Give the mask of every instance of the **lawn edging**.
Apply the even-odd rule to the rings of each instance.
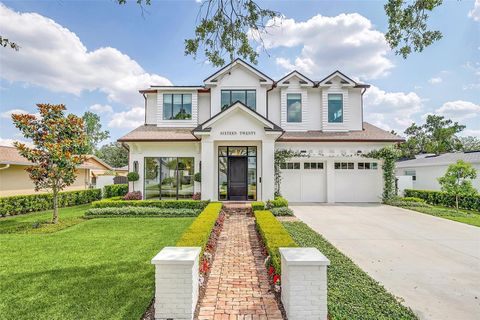
[[[342,253],[320,235],[302,222],[283,222],[283,225],[299,246],[304,247],[313,247],[319,249],[331,262],[327,273],[328,297],[328,307],[329,319],[418,319],[411,309],[401,304],[397,298],[386,290],[384,287],[356,265],[353,261]]]
[[[94,208],[88,209],[85,213],[85,218],[93,218],[116,217],[162,217],[166,218],[183,217],[197,217],[200,211],[199,209],[179,208],[170,208],[148,207],[126,206],[128,207],[116,207]]]
[[[202,210],[206,208],[209,203],[209,200],[119,200],[105,199],[101,200],[92,202],[92,208],[122,207],[146,207],[169,208],[174,209],[178,208],[193,209],[198,209]]]

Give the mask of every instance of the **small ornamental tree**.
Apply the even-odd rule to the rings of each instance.
[[[133,185],[132,188],[133,186],[133,191],[135,191],[134,188],[134,182],[139,180],[139,174],[136,172],[130,172],[127,174],[127,178],[130,183],[131,181]]]
[[[473,168],[471,164],[463,161],[464,160],[459,160],[454,164],[449,165],[446,172],[444,176],[438,178],[442,191],[455,196],[456,205],[456,209],[459,210],[459,196],[465,195],[464,196],[474,195],[478,192],[473,186],[471,180],[475,179],[477,175],[475,168]]]
[[[383,172],[384,187],[383,188],[382,198],[383,202],[387,202],[396,196],[395,183],[395,161],[400,157],[400,152],[395,146],[391,145],[382,148],[378,150],[374,150],[362,156],[369,158],[379,159],[383,160],[382,168]]]
[[[22,143],[16,141],[14,145],[20,154],[33,164],[26,169],[37,190],[45,189],[53,193],[53,212],[52,223],[58,223],[58,193],[76,180],[76,167],[84,162],[87,143],[83,119],[72,114],[64,115],[65,105],[37,104],[40,114],[39,118],[31,114],[12,114],[13,123],[22,133],[25,138],[33,140],[33,147],[29,147]]]

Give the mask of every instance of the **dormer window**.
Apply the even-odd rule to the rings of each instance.
[[[331,123],[342,123],[343,121],[343,95],[341,94],[328,94],[328,122]]]
[[[222,110],[228,107],[238,100],[253,110],[256,110],[256,90],[221,90],[221,102]]]
[[[190,120],[192,117],[192,94],[163,94],[163,120]]]
[[[287,122],[294,123],[298,123],[302,122],[302,103],[301,94],[287,94]]]

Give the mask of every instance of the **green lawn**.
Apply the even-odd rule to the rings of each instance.
[[[9,218],[0,220],[0,319],[139,319],[148,306],[154,294],[154,268],[150,261],[164,246],[174,245],[185,229],[190,225],[194,218],[112,218],[84,220],[80,217],[88,206],[71,207],[60,210],[60,218],[73,224],[60,230],[51,230],[47,224],[38,229],[28,228],[33,222],[44,219],[49,220],[51,213],[47,212]],[[43,234],[33,234],[29,232],[48,232]]]
[[[451,208],[431,206],[427,207],[409,206],[401,206],[403,208],[423,213],[444,218],[447,219],[460,222],[471,225],[475,226],[480,227],[480,213],[478,212],[463,210],[456,211],[455,209]]]
[[[298,245],[302,247],[316,247],[332,262],[328,269],[328,305],[329,319],[334,320],[346,319],[365,320],[383,320],[418,319],[410,309],[402,305],[393,295],[389,293],[376,281],[358,267],[347,257],[338,250],[321,236],[302,222],[282,222]]]

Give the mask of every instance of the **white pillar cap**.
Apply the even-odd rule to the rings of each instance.
[[[330,265],[330,260],[323,255],[318,249],[314,248],[279,248],[280,253],[283,258],[288,265],[326,265],[324,266]]]
[[[161,264],[193,264],[198,257],[201,251],[201,247],[165,247],[152,259],[151,263],[156,265]]]

